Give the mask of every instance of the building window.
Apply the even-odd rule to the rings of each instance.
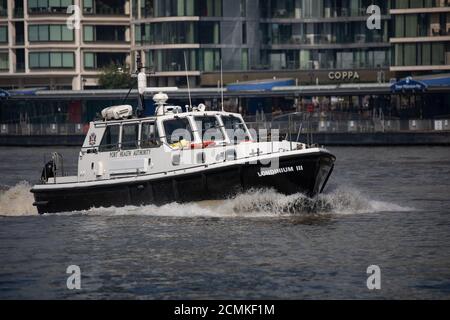
[[[84,42],[95,42],[93,41],[102,42],[126,42],[126,26],[96,25],[98,26],[89,25],[85,25],[83,28]]]
[[[267,0],[263,1],[260,1],[260,10],[262,18],[320,18],[353,17],[359,17],[366,16],[367,7],[372,4],[377,5],[381,8],[382,14],[387,14],[390,7],[390,1],[382,0],[322,0],[318,1],[294,0]]]
[[[240,11],[241,17],[246,17],[247,15],[247,0],[241,0],[240,3]]]
[[[125,6],[126,0],[83,0],[83,14],[110,15],[125,15]],[[140,0],[143,1],[145,0]]]
[[[208,49],[186,50],[179,50],[175,49],[173,50],[149,50],[146,62],[147,66],[157,72],[181,72],[185,70],[184,54],[186,54],[187,66],[187,70],[192,71],[220,71],[220,64],[221,54],[220,49]]]
[[[136,41],[145,44],[185,44],[189,43],[220,44],[219,33],[219,22],[200,22],[199,24],[194,22],[171,22],[169,23],[154,23],[137,25],[135,30],[139,29],[138,34],[136,34]],[[199,33],[196,29],[202,30]]]
[[[249,66],[249,60],[248,49],[242,49],[242,67],[241,65],[242,70],[248,70]]]
[[[446,65],[446,55],[449,55],[450,48],[446,48],[444,43],[436,42],[438,43],[417,43],[397,44],[395,45],[394,62],[396,66],[437,66]]]
[[[73,5],[73,0],[28,0],[28,11],[30,14],[45,13],[45,14],[50,13],[67,14],[67,7]]]
[[[213,15],[220,16],[221,10],[221,0],[207,0],[202,2],[195,0],[141,0],[141,17],[155,17],[178,16],[209,16],[207,15],[215,16]]]
[[[68,29],[66,25],[29,25],[29,41],[32,42],[74,42],[74,34],[73,30]]]
[[[220,27],[218,22],[201,22],[199,25],[199,33],[198,42],[201,44],[220,44]],[[197,42],[196,38],[193,42]]]
[[[126,62],[127,53],[103,52],[84,52],[84,69],[100,69],[106,67],[110,65],[125,66]]]
[[[74,53],[70,52],[29,52],[29,67],[32,69],[43,69],[58,68],[62,68],[73,69],[75,64],[74,63]]]
[[[0,43],[7,43],[8,41],[8,27],[6,26],[0,26]]]
[[[9,70],[9,54],[6,52],[0,52],[0,70]]]
[[[8,15],[7,4],[7,0],[0,0],[0,16],[5,17]]]

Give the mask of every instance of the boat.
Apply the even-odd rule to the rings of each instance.
[[[142,110],[135,112],[130,105],[111,106],[102,111],[101,118],[91,122],[79,154],[77,175],[65,176],[62,157],[55,152],[42,171],[40,182],[31,188],[39,214],[80,211],[103,207],[117,207],[151,205],[162,205],[173,202],[179,203],[226,199],[246,190],[271,189],[283,194],[303,193],[313,198],[323,191],[333,170],[336,157],[325,148],[285,139],[274,141],[262,141],[251,132],[240,114],[210,110],[204,105],[180,107],[168,104],[168,93],[177,88],[147,88],[145,72],[138,75],[140,106],[146,94],[151,93],[156,107],[155,115],[148,117],[142,116]]]

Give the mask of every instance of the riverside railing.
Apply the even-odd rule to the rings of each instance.
[[[0,135],[32,136],[49,135],[84,135],[86,132],[84,124],[41,124],[19,123],[0,124]]]
[[[450,119],[404,120],[382,120],[378,119],[366,120],[331,120],[311,119],[292,116],[290,119],[284,118],[280,120],[246,122],[249,129],[260,130],[279,130],[279,134],[291,134],[294,138],[299,133],[303,134],[308,133],[360,133],[405,132],[435,132],[450,131]],[[0,124],[0,135],[23,136],[44,136],[48,135],[52,136],[57,135],[63,136],[68,135],[85,135],[87,130],[86,124],[38,124],[16,123]]]
[[[290,121],[252,122],[247,122],[248,127],[257,131],[262,129],[267,130],[279,130],[280,134],[290,134],[295,136],[299,133],[303,134],[311,132],[314,133],[365,133],[410,132],[431,132],[450,131],[450,119],[438,120],[381,120],[377,119],[371,120],[311,120],[291,119]]]

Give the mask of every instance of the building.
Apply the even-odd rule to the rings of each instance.
[[[365,0],[216,0],[201,1],[197,0],[167,1],[163,0],[133,0],[132,5],[132,22],[134,33],[132,53],[142,52],[148,69],[152,71],[151,80],[152,85],[182,85],[186,83],[185,67],[195,86],[216,86],[220,79],[221,61],[223,66],[225,82],[243,81],[272,78],[292,78],[303,84],[389,81],[390,51],[389,34],[391,1]],[[365,24],[368,18],[367,9],[372,3],[381,6],[382,30],[369,30]]]
[[[77,90],[97,87],[99,69],[111,63],[122,65],[130,64],[130,45],[131,41],[130,22],[130,0],[0,0],[0,87],[7,89],[29,87],[47,87],[51,89],[72,89]],[[67,27],[67,21],[77,22],[73,19],[73,12],[69,14],[67,8],[72,5],[80,6],[80,28],[71,29]]]
[[[392,44],[393,52],[391,71],[395,72],[398,77],[413,76],[448,71],[450,70],[450,2],[447,0],[396,0],[391,11],[391,13],[394,24],[395,25],[393,35],[390,40]]]
[[[363,82],[388,82],[393,78],[422,75],[450,70],[450,4],[447,0],[213,0],[0,0],[0,87],[7,89],[22,87],[47,87],[51,89],[92,89],[98,86],[99,69],[111,63],[133,67],[137,52],[141,52],[149,74],[149,83],[153,86],[186,86],[186,68],[192,86],[215,87],[221,79],[219,70],[223,69],[225,83],[277,78],[290,78],[303,85]],[[381,7],[381,30],[369,30],[366,25],[368,16],[367,9],[372,3]],[[80,29],[67,29],[67,20],[73,19],[66,9],[72,5],[80,6]]]

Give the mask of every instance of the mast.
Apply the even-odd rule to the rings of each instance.
[[[138,106],[136,111],[137,113],[137,117],[142,117],[144,113],[145,109],[145,91],[147,87],[147,76],[145,72],[145,68],[143,66],[140,52],[137,53],[136,62],[137,69],[138,77],[137,75],[138,81],[138,91],[139,95],[138,102]]]
[[[189,99],[189,108],[192,109],[192,102],[190,89],[190,85],[188,71],[187,62],[186,53],[184,50],[183,54],[184,56],[185,68],[187,84]]]
[[[224,91],[223,74],[223,61],[221,57],[221,110],[223,113],[224,109]]]

